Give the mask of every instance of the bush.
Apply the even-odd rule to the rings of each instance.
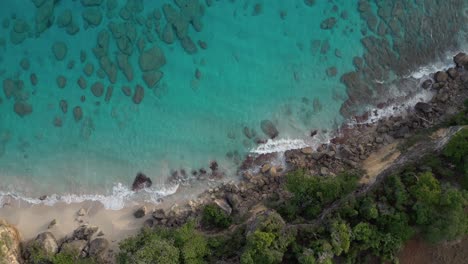
[[[289,208],[289,213],[296,213],[310,219],[314,218],[321,212],[322,208],[339,199],[345,196],[356,189],[358,176],[350,174],[341,174],[335,177],[320,177],[308,176],[302,171],[297,171],[287,175],[287,188],[293,195]]]
[[[222,228],[222,229],[226,228],[230,226],[232,222],[232,218],[229,216],[217,206],[213,204],[209,204],[204,207],[203,212],[202,218],[202,222],[205,227],[214,228]]]
[[[148,263],[175,264],[179,263],[179,249],[174,246],[173,242],[165,239],[155,232],[147,229],[145,229],[136,236],[123,240],[119,245],[120,251],[117,256],[117,263],[124,264],[141,264]]]
[[[468,170],[468,129],[463,129],[456,134],[448,143],[443,151],[444,155],[447,157],[461,169],[465,171]]]

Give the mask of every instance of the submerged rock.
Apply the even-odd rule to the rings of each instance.
[[[139,59],[139,65],[141,70],[145,72],[146,71],[158,70],[158,69],[164,65],[165,65],[166,61],[164,54],[160,48],[156,46],[154,46],[154,47],[148,50],[141,53]]]
[[[76,122],[80,121],[83,117],[83,112],[80,106],[76,106],[73,110],[73,115]]]
[[[64,42],[58,41],[53,44],[52,49],[54,55],[56,59],[56,60],[61,61],[66,57],[68,49],[66,44]]]
[[[261,128],[264,133],[272,139],[276,138],[279,134],[279,133],[276,127],[271,120],[264,120],[262,121],[261,122]]]
[[[142,86],[138,85],[137,85],[135,89],[135,92],[132,98],[132,99],[135,104],[140,104],[142,102],[144,95],[144,88]]]
[[[137,191],[142,189],[151,187],[152,183],[151,179],[144,174],[139,172],[135,178],[133,183],[132,186],[132,191]]]
[[[20,116],[21,117],[23,117],[32,113],[33,109],[32,110],[32,105],[28,103],[25,101],[16,101],[14,105],[14,112]]]

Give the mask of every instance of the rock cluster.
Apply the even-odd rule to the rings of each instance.
[[[359,59],[359,63],[355,63],[355,70],[342,75],[341,80],[347,87],[348,98],[341,108],[341,113],[348,118],[358,113],[363,105],[369,104],[376,105],[385,100],[389,94],[389,88],[392,84],[398,86],[402,94],[409,94],[413,91],[400,83],[395,83],[393,76],[398,76],[398,81],[420,67],[434,62],[434,59],[443,58],[446,50],[456,50],[457,36],[467,22],[468,18],[461,13],[465,2],[461,0],[455,0],[449,5],[440,6],[434,1],[427,1],[426,7],[423,11],[416,2],[406,1],[398,1],[360,0],[358,4],[360,15],[366,24],[361,30],[364,36],[361,41],[365,49],[365,54]],[[425,19],[429,17],[446,17],[447,19],[440,20],[436,19]],[[420,31],[431,32],[421,36]]]

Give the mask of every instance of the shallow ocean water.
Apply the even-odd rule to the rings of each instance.
[[[215,1],[157,1],[143,0],[93,1],[102,4],[86,8],[83,3],[92,1],[3,0],[0,7],[0,79],[5,80],[23,81],[20,93],[8,99],[5,92],[0,90],[0,191],[35,197],[44,194],[109,194],[116,183],[130,184],[138,171],[144,172],[156,182],[156,189],[161,188],[172,171],[183,169],[188,172],[207,167],[215,159],[229,175],[234,175],[238,164],[248,152],[259,146],[255,141],[267,139],[260,126],[262,120],[271,120],[280,132],[277,140],[298,139],[306,145],[326,137],[326,132],[335,129],[344,121],[339,109],[347,98],[346,87],[339,79],[342,75],[355,69],[352,58],[364,55],[365,49],[361,41],[366,24],[358,10],[358,1],[337,0],[333,1],[265,1],[259,0]],[[122,53],[108,27],[110,23],[125,23],[136,31],[136,38],[129,41],[132,50],[129,60],[133,73],[133,80],[129,82],[121,70],[117,71],[115,84],[107,76],[99,77],[100,60],[93,54],[100,32],[107,31],[110,37],[107,55],[111,62],[117,65],[117,55]],[[178,13],[181,9],[176,5],[199,3],[204,12],[198,18],[202,24],[201,30],[189,23],[187,34],[197,47],[195,53],[189,55],[175,35],[173,44],[165,43],[156,28],[165,29],[167,20],[162,9],[163,4],[171,4]],[[167,62],[158,69],[164,75],[154,87],[146,87],[138,61],[141,52],[156,46],[162,50]],[[36,20],[38,9],[34,3],[53,6],[53,12],[49,11],[45,31],[38,34]],[[80,30],[72,36],[58,22],[66,9],[71,11],[73,21]],[[97,26],[89,26],[82,15],[89,8],[103,16]],[[58,62],[51,48],[57,42],[64,42],[68,50],[65,59]],[[31,113],[21,116],[13,111],[17,101],[25,102],[33,108]],[[140,104],[133,103],[132,98],[136,85],[143,87],[144,96]],[[90,87],[97,82],[103,83],[104,93],[100,98],[92,94]],[[14,30],[27,36],[20,44],[11,43]],[[136,4],[130,19],[121,12],[130,4]],[[78,106],[82,109],[83,117],[76,122],[72,109]],[[57,76],[66,77],[66,87],[58,88]],[[88,77],[83,71],[88,63],[93,64],[93,73]],[[76,83],[81,76],[86,79],[87,87],[83,90]],[[250,139],[244,135],[245,126],[257,135]],[[127,97],[122,91],[123,86],[131,87],[132,95]],[[320,130],[318,138],[310,139],[310,130]],[[60,107],[61,99],[67,102],[68,109],[65,114]],[[113,87],[112,97],[105,99],[108,86]],[[37,85],[31,83],[31,74],[37,75]],[[113,1],[118,5],[112,11],[107,8]],[[29,67],[20,66],[23,59],[27,59]],[[86,59],[81,62],[80,55],[86,53]],[[198,41],[207,43],[204,50]],[[162,17],[157,20],[156,9]],[[315,2],[311,7],[306,2]]]

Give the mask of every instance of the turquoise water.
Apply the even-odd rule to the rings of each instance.
[[[36,197],[42,194],[83,194],[106,193],[118,182],[129,185],[138,171],[145,172],[161,187],[173,170],[183,169],[188,172],[208,167],[211,160],[216,160],[228,175],[234,175],[238,164],[246,154],[268,138],[261,130],[261,120],[271,120],[280,132],[277,139],[302,139],[306,145],[311,143],[310,130],[329,131],[338,127],[344,119],[340,110],[347,97],[346,86],[339,80],[343,74],[354,70],[353,57],[365,55],[365,48],[361,40],[367,25],[358,9],[358,1],[308,1],[300,0],[278,1],[190,1],[157,1],[143,0],[95,1],[98,5],[86,8],[83,3],[94,1],[5,0],[1,2],[0,77],[4,80],[22,81],[24,85],[10,99],[0,92],[0,190]],[[172,45],[164,42],[158,31],[163,32],[168,22],[161,7],[170,3],[188,27],[186,34],[196,45],[196,53],[189,54],[177,38],[174,25]],[[166,63],[156,70],[164,74],[153,88],[144,83],[138,56],[156,46],[163,52]],[[129,60],[134,79],[129,82],[117,65],[117,56],[122,53],[109,27],[113,23],[125,23],[129,25],[123,32],[132,50]],[[116,70],[116,79],[99,76],[100,61],[93,53],[101,31],[107,31],[110,37],[106,54]],[[55,42],[65,42],[68,51],[62,61],[57,60],[52,48]],[[96,26],[84,21],[83,14],[90,10],[103,16]],[[15,101],[32,106],[32,112],[22,116],[14,112]],[[133,103],[132,96],[138,85],[145,91],[140,104]],[[95,82],[103,83],[104,94],[97,98],[90,89]],[[71,10],[72,22],[65,27],[60,26],[63,15],[66,10]],[[72,109],[78,106],[82,109],[82,119],[76,122]],[[244,134],[244,127],[254,130],[257,137],[248,139]],[[59,88],[57,82],[58,75],[66,78],[66,86]],[[88,86],[82,90],[76,82],[82,76]],[[61,100],[67,101],[68,110],[65,114],[59,105]],[[131,88],[132,95],[128,97],[121,90],[125,85]],[[84,73],[87,64],[92,64],[93,70],[89,77]],[[41,23],[37,22],[38,10],[45,14]],[[106,100],[105,96],[109,86],[113,87],[112,95]],[[71,25],[80,30],[74,35],[69,34]],[[31,83],[31,74],[37,75],[37,85]],[[21,66],[22,59],[27,59],[29,67]],[[14,40],[23,37],[24,41],[16,44]],[[189,16],[196,18],[188,25]],[[108,10],[114,1],[117,7]],[[185,4],[196,8],[182,8]],[[84,52],[87,59],[80,60]]]

